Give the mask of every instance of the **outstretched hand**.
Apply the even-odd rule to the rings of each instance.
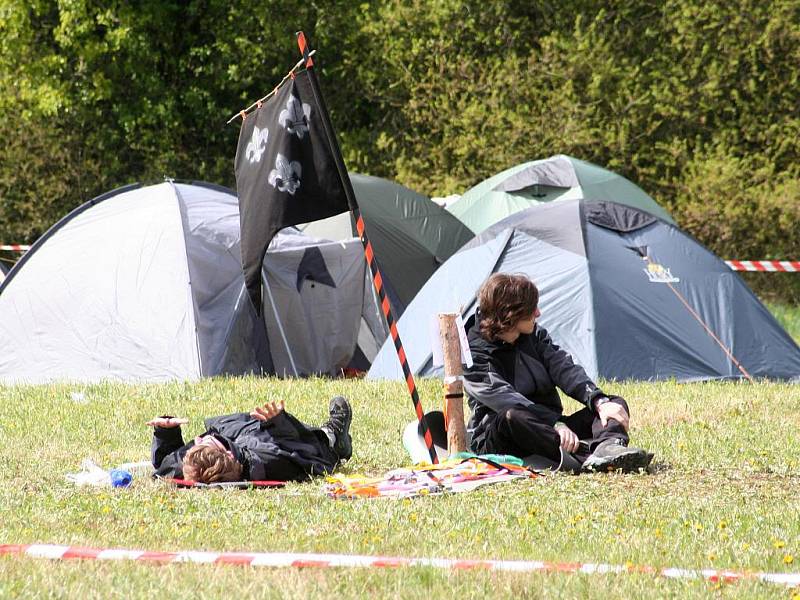
[[[620,405],[613,402],[605,402],[598,407],[597,411],[603,427],[607,426],[608,419],[613,419],[619,422],[627,432],[629,428],[629,416],[626,410]]]
[[[145,424],[152,427],[158,427],[167,429],[179,427],[188,423],[190,421],[185,418],[173,417],[155,417]]]
[[[275,402],[266,402],[263,407],[256,407],[250,414],[250,416],[260,421],[267,422],[274,418],[284,411],[285,404],[282,400]]]

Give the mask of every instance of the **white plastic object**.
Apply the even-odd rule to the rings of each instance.
[[[66,475],[66,480],[80,486],[90,485],[93,486],[111,486],[111,482],[109,472],[101,468],[92,459],[86,458],[81,463],[81,472]]]

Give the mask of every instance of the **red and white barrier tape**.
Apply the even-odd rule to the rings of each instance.
[[[130,560],[163,564],[174,563],[224,564],[248,566],[310,568],[374,568],[429,567],[457,570],[484,570],[526,572],[556,572],[594,574],[617,573],[641,573],[681,579],[702,579],[713,582],[733,582],[741,580],[757,580],[794,587],[800,586],[800,573],[768,573],[704,569],[700,570],[585,563],[557,563],[537,561],[490,560],[468,560],[301,553],[244,553],[234,552],[220,553],[201,551],[167,552],[120,549],[105,549],[56,545],[33,544],[29,545],[0,545],[0,555],[18,555],[55,560],[81,559],[96,560]]]
[[[768,272],[800,272],[800,261],[757,260],[756,261],[738,260],[726,260],[725,262],[732,270],[739,271]],[[19,252],[23,253],[31,249],[31,245],[10,244],[8,245],[0,245],[0,250]]]
[[[779,272],[800,272],[800,261],[783,261],[767,260],[751,261],[729,260],[725,263],[733,270],[738,271]]]

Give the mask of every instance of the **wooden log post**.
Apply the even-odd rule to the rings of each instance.
[[[448,451],[451,456],[467,450],[467,438],[464,418],[463,395],[463,386],[460,342],[456,320],[459,314],[453,313],[438,314],[440,337],[443,351],[445,403],[444,410],[448,444]]]

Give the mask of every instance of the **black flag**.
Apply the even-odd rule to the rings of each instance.
[[[287,82],[259,108],[243,120],[235,160],[235,171],[240,210],[242,263],[249,294],[257,311],[261,314],[261,267],[268,245],[276,233],[284,227],[325,218],[348,210],[348,202],[335,164],[321,119],[322,115],[313,93],[308,73],[303,71]]]

